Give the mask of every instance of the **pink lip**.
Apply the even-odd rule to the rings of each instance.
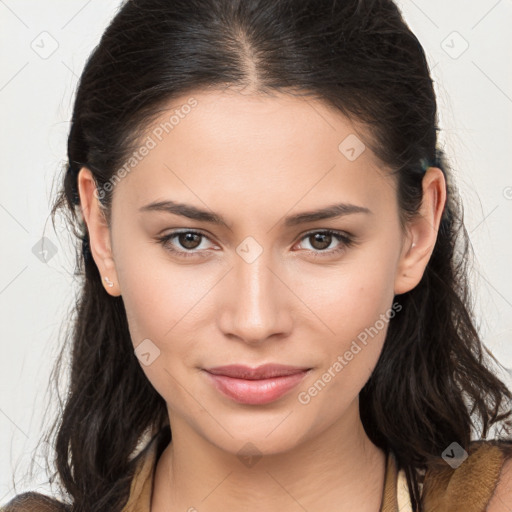
[[[205,373],[219,391],[230,398],[240,403],[256,405],[268,403],[276,400],[285,394],[302,381],[310,369],[273,364],[266,364],[254,369],[246,366],[238,365],[231,365],[205,369]]]

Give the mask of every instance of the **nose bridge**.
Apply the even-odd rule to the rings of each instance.
[[[229,307],[222,313],[223,323],[222,328],[226,334],[231,333],[248,342],[262,341],[272,335],[283,332],[288,326],[283,323],[287,317],[278,280],[274,274],[271,251],[265,250],[252,238],[241,243],[237,249],[238,254],[234,261],[234,269],[231,277]]]

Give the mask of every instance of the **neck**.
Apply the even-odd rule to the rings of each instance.
[[[360,420],[357,401],[343,421],[285,452],[269,454],[253,457],[241,457],[236,453],[226,452],[199,435],[185,424],[175,421],[171,422],[173,438],[158,460],[155,476],[151,507],[151,512],[195,511],[222,512],[226,510],[284,512],[304,509],[311,512],[325,510],[374,512],[380,508],[384,484],[385,466],[385,452],[373,444],[367,436]]]

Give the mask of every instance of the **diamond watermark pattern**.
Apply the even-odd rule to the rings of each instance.
[[[148,366],[152,364],[160,355],[160,349],[149,339],[144,339],[136,348],[134,352],[139,360],[143,365]]]
[[[43,236],[32,248],[32,252],[40,261],[44,263],[48,263],[58,251],[57,246],[49,239]]]
[[[363,153],[366,148],[365,144],[354,134],[350,134],[339,144],[338,148],[341,153],[350,161],[354,161]]]
[[[41,59],[47,59],[53,55],[58,48],[59,44],[55,38],[50,34],[46,31],[42,31],[31,43],[31,48],[38,54]]]
[[[262,453],[252,442],[247,442],[237,453],[239,459],[243,464],[249,468],[252,468],[262,457]]]
[[[457,442],[453,442],[442,452],[442,457],[451,467],[455,469],[461,465],[468,456],[467,452]]]
[[[458,32],[454,31],[447,36],[441,43],[441,47],[453,60],[457,59],[469,48],[469,44],[467,40]]]
[[[249,236],[244,239],[237,247],[236,251],[242,259],[248,263],[252,263],[260,256],[263,251],[262,247],[253,237]]]

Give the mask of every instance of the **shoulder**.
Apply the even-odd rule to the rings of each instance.
[[[66,505],[50,497],[40,493],[34,492],[26,492],[16,496],[5,505],[0,507],[0,512],[67,512],[68,508]]]
[[[465,510],[465,512],[512,512],[512,441],[479,440],[471,442],[466,452],[458,444],[459,450],[458,458],[450,461],[445,452],[444,460],[440,464],[427,470],[424,481],[422,499],[426,510]]]
[[[504,460],[496,487],[492,496],[489,502],[487,512],[510,512],[512,509],[512,455],[505,454]]]

